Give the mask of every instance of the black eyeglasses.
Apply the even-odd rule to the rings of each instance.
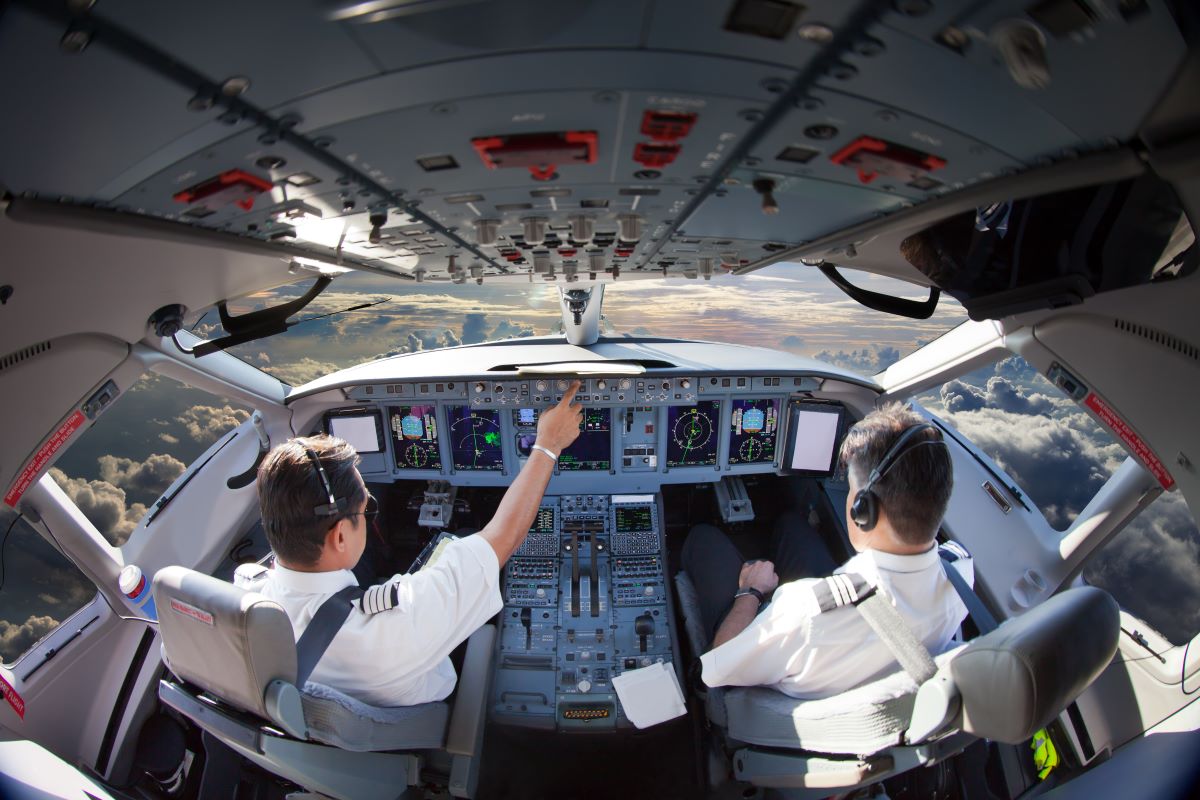
[[[373,522],[379,513],[378,501],[372,495],[368,494],[366,506],[362,512],[352,512],[346,515],[351,516],[363,515],[368,522]]]

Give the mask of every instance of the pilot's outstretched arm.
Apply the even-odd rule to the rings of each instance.
[[[580,386],[579,381],[574,381],[558,404],[541,415],[538,424],[535,447],[522,470],[504,495],[491,521],[477,534],[487,540],[494,550],[501,568],[524,540],[534,519],[556,463],[555,459],[537,449],[541,447],[553,453],[555,458],[579,436],[583,406],[572,402]]]

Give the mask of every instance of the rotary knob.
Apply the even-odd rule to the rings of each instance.
[[[561,379],[557,381],[556,387],[560,391],[566,391],[569,385],[565,379]]]
[[[684,389],[688,389],[691,385],[691,381],[688,379],[682,379],[680,382],[680,387]]]
[[[595,385],[597,389],[602,391],[608,388],[607,382],[602,379],[597,381]]]
[[[629,390],[632,384],[630,379],[626,378],[621,380],[619,385],[622,390]]]
[[[537,588],[535,593],[538,598],[545,597],[546,593],[544,588]]]
[[[643,591],[646,596],[652,596],[654,593],[654,586],[645,586]]]
[[[591,682],[586,679],[581,679],[577,684],[577,688],[581,693],[585,693],[589,692],[592,686]]]
[[[474,392],[478,394],[484,392],[486,388],[482,382],[474,384]]]
[[[542,392],[546,390],[548,386],[547,382],[544,380],[537,380],[535,386],[537,391]]]

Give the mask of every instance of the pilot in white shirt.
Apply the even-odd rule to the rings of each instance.
[[[701,592],[701,617],[709,632],[716,628],[710,651],[701,656],[703,681],[710,686],[770,686],[796,698],[813,699],[835,695],[898,670],[894,656],[840,589],[845,579],[801,578],[780,585],[772,561],[741,563],[735,548],[721,532],[710,526],[697,526],[684,546],[683,565]],[[943,570],[957,568],[969,584],[973,583],[972,561],[958,545],[943,545],[953,562],[943,565],[935,539],[953,485],[950,457],[939,432],[911,410],[892,404],[867,415],[846,435],[841,452],[850,476],[846,512],[849,539],[858,554],[831,573],[860,576],[889,599],[919,640],[935,655],[946,650],[968,612]],[[794,514],[782,518],[777,552],[784,552],[788,578],[801,573],[829,575],[830,571],[803,549],[818,535]],[[721,592],[727,590],[724,617],[720,615]],[[775,592],[764,609],[764,599]]]
[[[560,452],[579,435],[582,408],[572,402],[579,383],[574,384],[557,406],[541,414],[532,455],[501,500],[494,517],[480,532],[448,544],[435,563],[414,574],[395,576],[378,587],[371,587],[353,608],[315,667],[310,679],[334,688],[373,706],[409,705],[443,699],[453,691],[457,678],[448,654],[503,607],[499,589],[499,570],[523,541],[534,518]],[[252,587],[285,608],[298,640],[327,598],[357,583],[351,570],[364,552],[368,521],[377,511],[357,469],[358,456],[347,442],[324,435],[290,440],[271,450],[260,467],[257,482],[264,529],[275,554],[275,566]]]

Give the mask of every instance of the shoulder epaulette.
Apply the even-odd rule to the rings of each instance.
[[[876,587],[859,573],[839,573],[807,582],[796,588],[803,593],[802,600],[806,616],[814,616],[848,606],[853,606],[870,596],[876,591]]]
[[[364,614],[373,615],[388,610],[396,606],[398,602],[398,584],[394,581],[369,587],[358,601],[359,608]]]
[[[968,559],[972,558],[969,552],[957,542],[948,541],[939,545],[939,556],[946,561],[952,563],[960,559]]]

